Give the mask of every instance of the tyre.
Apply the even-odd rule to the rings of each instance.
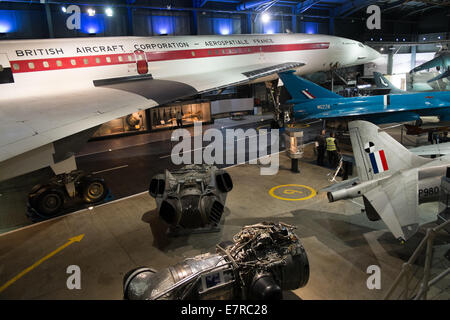
[[[41,189],[44,188],[48,188],[48,186],[40,185],[42,184],[36,184],[31,190],[28,195],[28,202],[30,205],[32,207],[36,209],[37,207],[37,196],[42,192]]]
[[[86,203],[97,203],[103,201],[107,195],[108,191],[108,189],[105,182],[101,179],[96,178],[98,179],[85,179],[85,181],[83,181],[82,194],[83,201]]]
[[[57,188],[53,187],[46,187],[41,189],[41,192],[34,197],[32,202],[34,203],[33,207],[42,218],[50,218],[55,216],[60,212],[63,207],[64,203],[64,195],[63,191]]]

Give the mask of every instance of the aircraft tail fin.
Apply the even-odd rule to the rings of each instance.
[[[286,71],[288,72],[279,73],[279,76],[283,82],[284,86],[292,97],[292,102],[306,102],[318,98],[342,98],[342,96],[334,93],[314,83],[295,75],[293,71]]]
[[[425,164],[431,160],[418,156],[412,153],[388,134],[388,133],[381,131],[379,127],[367,121],[357,120],[348,123],[352,146],[359,178],[362,182],[391,175],[398,171],[413,168]]]
[[[380,73],[379,72],[375,72],[373,73],[374,77],[374,80],[377,87],[383,89],[390,89],[390,93],[404,93],[406,92],[396,87],[387,79]]]

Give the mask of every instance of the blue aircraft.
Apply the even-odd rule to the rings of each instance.
[[[342,119],[351,120],[360,119],[369,121],[375,124],[401,122],[420,121],[420,116],[437,116],[442,121],[450,121],[450,92],[428,92],[355,97],[345,98],[298,76],[294,75],[293,71],[289,71],[278,74],[292,98],[286,102],[294,105],[293,111],[295,119],[300,121],[322,119],[320,120],[337,119]]]

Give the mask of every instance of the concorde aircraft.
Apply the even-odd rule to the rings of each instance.
[[[333,36],[302,34],[279,34],[275,35],[185,36],[173,37],[122,37],[0,41],[0,181],[51,165],[56,174],[70,171],[76,168],[74,153],[92,134],[98,125],[122,116],[203,92],[234,85],[275,79],[277,72],[294,69],[301,74],[366,63],[377,58],[379,53],[357,41]]]
[[[355,97],[345,98],[307,80],[295,75],[292,70],[278,74],[287,90],[291,94],[292,99],[286,102],[294,105],[294,118],[301,120],[313,120],[317,119],[328,120],[351,120],[362,119],[367,120],[376,124],[417,121],[426,116],[434,116],[438,117],[440,121],[450,121],[450,92],[426,92],[418,93]]]

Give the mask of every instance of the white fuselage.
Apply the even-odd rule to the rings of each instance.
[[[450,164],[450,156],[443,156],[420,167],[405,170],[404,175],[417,175],[418,204],[438,201],[440,192],[441,180],[445,175],[447,168]],[[330,202],[361,197],[366,193],[380,185],[393,176],[389,175],[384,177],[363,182],[353,187],[332,192],[328,192],[327,196]]]
[[[2,94],[0,99],[31,95],[39,95],[85,88],[93,86],[93,80],[105,79],[150,73],[155,80],[161,78],[187,82],[196,89],[195,76],[202,73],[217,72],[217,77],[221,77],[221,70],[239,69],[249,65],[294,62],[301,62],[306,64],[298,69],[298,74],[304,74],[328,70],[332,67],[342,67],[366,63],[377,57],[378,53],[372,49],[356,41],[338,37],[323,35],[295,34],[280,34],[274,35],[191,36],[165,37],[129,37],[89,38],[0,41],[0,63],[4,67],[10,65],[15,83],[0,83]]]

